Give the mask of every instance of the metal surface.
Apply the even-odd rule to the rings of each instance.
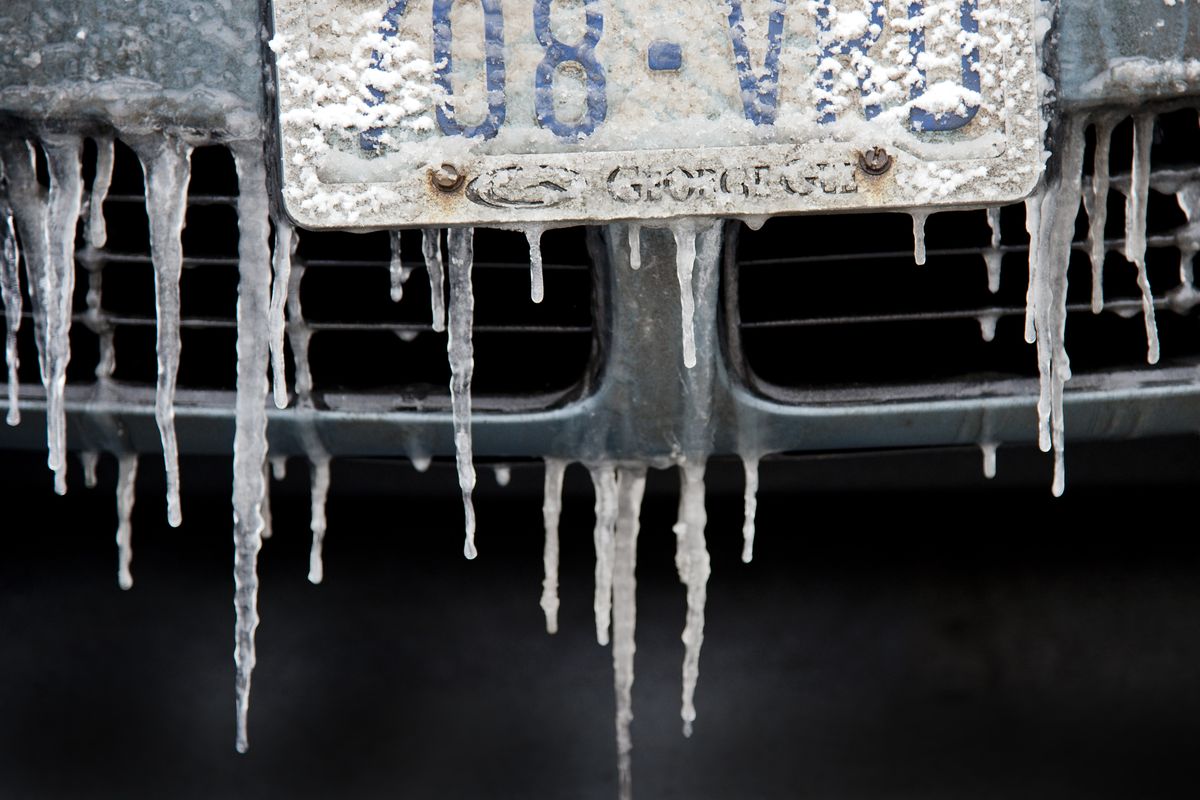
[[[103,0],[6,0],[0,7],[0,112],[28,122],[52,124],[115,124],[124,129],[190,128],[223,136],[257,134],[264,111],[260,49],[261,13],[259,0],[138,0],[132,3]]]

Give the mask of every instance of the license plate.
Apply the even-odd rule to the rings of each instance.
[[[364,229],[467,224],[520,225],[588,221],[639,220],[996,204],[1016,201],[1033,190],[1044,164],[1041,85],[1035,39],[1045,33],[1031,0],[293,0],[273,0],[283,202],[290,216],[303,227]]]

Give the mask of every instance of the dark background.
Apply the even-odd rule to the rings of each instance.
[[[641,798],[1176,797],[1193,795],[1200,771],[1200,550],[1192,530],[1200,448],[1191,439],[1070,446],[1068,495],[1049,497],[1050,458],[1024,448],[1001,448],[996,482],[982,480],[979,453],[966,450],[815,457],[764,462],[756,561],[740,564],[741,469],[735,461],[710,465],[708,537],[714,560],[694,738],[682,739],[678,712],[685,598],[673,568],[676,474],[651,472],[640,541],[634,740],[635,793]],[[251,710],[249,755],[234,753],[232,558],[228,459],[184,458],[184,526],[166,527],[159,459],[143,457],[134,522],[134,588],[124,593],[116,585],[114,462],[104,457],[99,488],[88,491],[73,460],[70,494],[56,499],[42,454],[5,454],[0,500],[6,513],[0,583],[0,797],[277,797],[612,798],[616,795],[611,654],[593,640],[590,485],[582,467],[569,469],[563,517],[560,634],[547,636],[538,604],[541,576],[541,465],[517,464],[507,490],[480,466],[478,561],[461,558],[461,506],[448,463],[419,475],[407,463],[335,461],[324,586],[308,585],[307,470],[297,459],[274,493],[275,534],[261,552],[261,617]]]

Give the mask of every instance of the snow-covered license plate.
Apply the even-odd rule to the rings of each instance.
[[[377,228],[463,224],[521,225],[563,221],[667,219],[688,216],[751,216],[818,211],[987,204],[1013,201],[1032,191],[1043,165],[1040,76],[1034,40],[1045,31],[1030,0],[287,0],[273,0],[283,196],[289,215],[306,228]]]

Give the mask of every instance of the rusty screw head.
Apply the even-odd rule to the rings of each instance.
[[[886,150],[880,147],[876,146],[862,152],[859,161],[859,165],[863,172],[869,175],[876,176],[882,175],[889,171],[893,164],[893,160]]]
[[[464,183],[464,176],[460,174],[456,167],[450,164],[444,164],[431,172],[431,178],[433,185],[441,191],[449,193],[457,190]]]

